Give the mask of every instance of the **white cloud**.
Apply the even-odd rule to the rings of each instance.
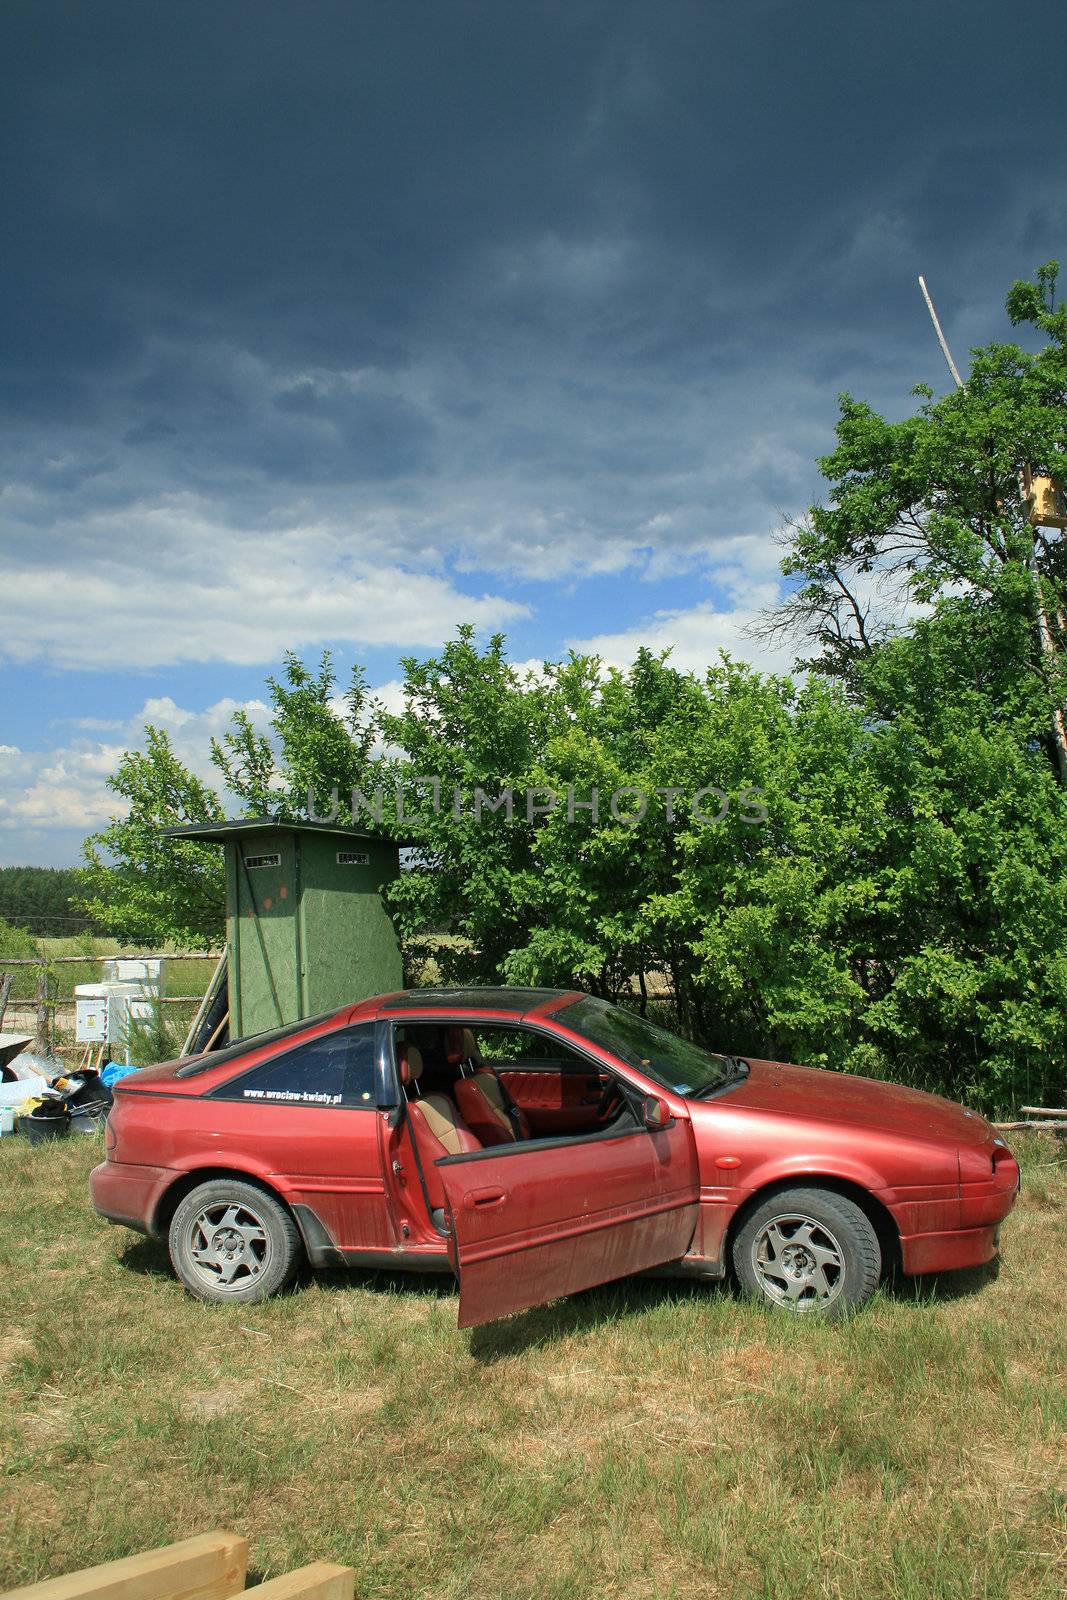
[[[702,559],[707,579],[723,597],[723,603],[710,598],[691,606],[659,610],[628,628],[569,641],[574,649],[602,657],[608,664],[625,667],[631,664],[638,649],[671,650],[674,666],[701,674],[725,652],[766,672],[789,674],[800,647],[792,642],[766,641],[755,633],[763,613],[778,605],[782,595],[779,567],[781,552],[774,538],[765,534],[739,533],[695,552]]]
[[[210,763],[210,740],[226,731],[236,710],[244,709],[257,727],[266,728],[270,710],[261,699],[242,701],[226,697],[199,711],[181,707],[170,697],[147,698],[138,712],[124,723],[113,719],[76,719],[76,736],[67,744],[49,749],[21,752],[0,767],[0,861],[74,859],[82,835],[100,829],[127,809],[125,803],[107,785],[106,779],[115,771],[125,750],[142,747],[146,722],[167,731],[178,757],[200,777],[217,787],[219,776]],[[102,731],[109,735],[107,739],[91,736]]]
[[[8,554],[5,575],[9,593],[19,598],[6,617],[0,652],[18,663],[46,657],[54,668],[145,668],[188,661],[254,665],[277,659],[281,648],[304,648],[332,642],[362,646],[433,647],[466,620],[483,630],[500,627],[528,614],[528,606],[491,593],[465,594],[437,573],[408,571],[381,540],[318,525],[246,532],[213,523],[183,496],[172,503],[108,516],[97,514],[69,533],[68,555],[62,565],[42,564],[40,543]]]
[[[394,679],[373,688],[373,695],[382,704],[386,711],[393,715],[401,715],[405,708],[404,683],[402,679]]]
[[[638,649],[644,647],[656,652],[671,649],[673,666],[700,674],[718,661],[720,649],[734,657],[751,663],[762,671],[789,674],[797,648],[766,643],[752,638],[747,631],[755,621],[757,613],[750,609],[721,610],[709,601],[688,609],[660,610],[643,622],[625,630],[572,641],[573,648],[581,652],[598,655],[611,665],[629,667]]]

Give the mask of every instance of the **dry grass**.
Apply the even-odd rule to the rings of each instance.
[[[886,1294],[842,1327],[773,1318],[720,1292],[642,1281],[611,1287],[468,1334],[457,1332],[450,1284],[330,1274],[262,1307],[208,1308],[183,1295],[158,1247],[98,1222],[87,1209],[85,1182],[96,1141],[73,1140],[50,1150],[0,1144],[0,1345],[4,1494],[0,1517],[0,1586],[31,1580],[223,1525],[247,1534],[260,1577],[324,1556],[353,1564],[360,1596],[494,1597],[856,1597],[1059,1597],[1067,1586],[1067,1303],[1061,1266],[1067,1217],[1067,1167],[1053,1144],[1028,1151],[1025,1198],[1008,1226],[1001,1274]]]

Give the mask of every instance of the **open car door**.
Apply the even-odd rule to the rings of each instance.
[[[442,1158],[437,1164],[451,1212],[450,1254],[460,1285],[459,1327],[472,1327],[586,1288],[676,1260],[686,1253],[695,1231],[699,1204],[698,1167],[691,1125],[684,1115],[655,1130],[633,1124],[574,1138],[538,1140]]]

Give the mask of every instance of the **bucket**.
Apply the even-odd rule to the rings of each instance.
[[[109,1103],[103,1100],[72,1106],[70,1118],[70,1131],[85,1134],[96,1134],[103,1130],[108,1112],[110,1108]]]
[[[17,1130],[30,1144],[39,1145],[64,1137],[69,1132],[69,1119],[67,1115],[42,1117],[35,1113],[17,1118]]]

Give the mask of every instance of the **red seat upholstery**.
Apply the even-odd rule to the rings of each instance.
[[[471,1029],[455,1027],[449,1030],[448,1050],[450,1063],[468,1074],[460,1077],[454,1087],[457,1106],[466,1124],[485,1147],[514,1142],[531,1137],[528,1120],[507,1094],[496,1072],[484,1062]]]

